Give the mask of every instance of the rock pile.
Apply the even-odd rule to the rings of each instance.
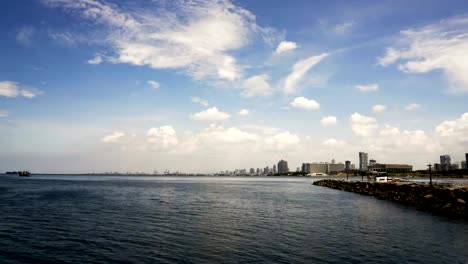
[[[440,186],[436,185],[430,186],[428,184],[403,182],[386,183],[368,182],[333,180],[320,180],[313,183],[315,185],[371,196],[381,199],[389,200],[413,206],[436,213],[452,217],[468,219],[468,208],[466,203],[468,202],[468,186],[460,187]]]

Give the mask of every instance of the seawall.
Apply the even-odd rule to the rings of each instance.
[[[432,187],[427,184],[402,182],[386,183],[350,181],[338,180],[321,180],[313,182],[313,185],[328,187],[334,189],[346,191],[374,197],[381,199],[389,200],[416,207],[439,214],[445,215],[450,217],[468,219],[468,209],[467,205],[468,199],[468,186],[458,187],[450,187],[433,185]]]

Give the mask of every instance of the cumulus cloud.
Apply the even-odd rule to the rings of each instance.
[[[230,115],[224,112],[220,111],[215,107],[213,107],[191,115],[191,119],[193,120],[200,121],[208,121],[213,122],[220,121],[224,121],[230,118]]]
[[[249,78],[244,81],[242,85],[242,90],[243,88],[241,95],[248,98],[252,97],[261,96],[268,96],[272,94],[272,90],[268,82],[269,80],[269,76],[265,74],[260,74],[262,75],[256,75]]]
[[[287,94],[291,94],[295,93],[309,70],[319,63],[324,59],[330,55],[328,53],[324,53],[316,56],[312,56],[306,59],[299,61],[293,65],[291,72],[287,77],[284,83],[283,91]]]
[[[207,107],[209,105],[208,101],[202,99],[198,97],[192,97],[192,99],[191,99],[193,103],[196,103],[201,105],[202,106]]]
[[[463,113],[460,118],[452,120],[448,120],[443,122],[436,127],[436,133],[444,139],[444,141],[448,140],[455,141],[460,145],[464,147],[468,147],[468,113]]]
[[[10,113],[6,110],[0,110],[0,117],[7,117],[9,114]]]
[[[322,144],[323,145],[329,147],[341,147],[346,145],[346,142],[341,140],[338,140],[333,138],[329,138],[329,139],[323,141]]]
[[[419,104],[415,103],[412,103],[408,104],[405,108],[406,110],[411,111],[418,109],[421,107]]]
[[[296,49],[298,47],[296,43],[295,42],[287,41],[281,41],[277,47],[275,51],[276,54],[281,54],[288,51]]]
[[[387,48],[386,54],[378,59],[378,63],[383,66],[387,66],[399,62],[398,68],[402,71],[408,73],[427,73],[436,70],[440,70],[444,72],[449,82],[449,91],[456,93],[464,93],[468,92],[468,60],[466,50],[468,50],[468,16],[453,19],[443,20],[437,23],[401,31],[399,40],[394,46]]]
[[[178,140],[175,129],[171,126],[167,126],[156,127],[150,128],[147,132],[147,139],[148,143],[150,143],[152,147],[155,147],[159,149],[167,149],[175,146],[178,144]]]
[[[371,92],[378,91],[379,89],[379,85],[377,84],[368,84],[366,85],[355,85],[354,88],[362,92]]]
[[[148,80],[147,82],[149,86],[153,89],[157,89],[160,88],[160,84],[157,82],[153,80]]]
[[[309,110],[315,110],[320,108],[320,104],[314,100],[312,99],[308,99],[304,97],[298,97],[294,99],[290,104],[292,107],[304,109]]]
[[[243,116],[245,116],[249,114],[251,112],[247,109],[241,109],[238,113],[238,115]]]
[[[107,143],[116,143],[122,140],[123,138],[126,134],[124,132],[118,131],[114,131],[114,132],[108,135],[104,136],[101,140],[102,142]]]
[[[103,61],[102,57],[100,55],[96,55],[95,57],[87,61],[88,64],[96,65],[102,63]]]
[[[19,85],[18,83],[10,81],[0,81],[0,96],[8,97],[12,98],[21,96],[24,97],[29,98],[33,98],[41,94],[42,94],[42,92],[38,90],[34,89],[26,88]]]
[[[256,141],[260,139],[258,135],[244,131],[240,130],[241,129],[235,127],[225,128],[222,126],[217,126],[213,124],[207,128],[197,135],[199,141],[203,144],[210,143],[215,144],[221,144],[226,143],[230,144]]]
[[[327,127],[336,126],[337,122],[337,118],[334,116],[328,116],[321,119],[321,124],[325,127]]]
[[[270,148],[277,150],[282,150],[296,146],[301,142],[299,136],[288,131],[286,131],[274,135],[267,138],[265,140],[266,145]]]
[[[353,113],[350,118],[351,122],[351,127],[354,134],[358,136],[366,137],[371,136],[374,131],[378,128],[377,120],[375,118],[362,115],[358,113]]]
[[[73,14],[79,14],[84,18],[100,24],[106,26],[107,34],[101,38],[116,52],[116,57],[109,59],[115,63],[125,63],[142,66],[148,66],[155,69],[173,69],[182,70],[195,79],[215,78],[230,81],[240,79],[242,75],[242,67],[238,65],[237,60],[231,53],[247,45],[255,35],[269,35],[275,30],[262,28],[256,24],[255,17],[251,12],[226,0],[212,1],[190,1],[186,0],[178,1],[166,1],[164,5],[155,3],[155,7],[137,10],[108,4],[104,1],[92,0],[78,0],[74,1],[60,0],[44,0],[48,5],[54,7],[59,7]]]
[[[375,105],[372,108],[372,112],[376,113],[380,113],[385,111],[387,108],[387,106],[379,104]]]

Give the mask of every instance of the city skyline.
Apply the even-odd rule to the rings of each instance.
[[[210,0],[180,1],[29,0],[25,2],[6,1],[1,4],[0,83],[0,169],[5,171],[24,170],[55,173],[81,173],[93,171],[189,171],[195,173],[213,173],[228,168],[265,168],[284,158],[292,171],[306,162],[334,159],[359,165],[358,152],[369,153],[369,160],[411,164],[415,170],[440,162],[440,155],[449,154],[452,161],[462,162],[468,149],[468,80],[465,75],[468,68],[468,6],[460,1],[395,1],[389,2],[361,1],[352,5],[345,2],[281,1]]]

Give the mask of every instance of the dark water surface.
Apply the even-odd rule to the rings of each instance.
[[[311,185],[312,178],[266,178],[161,177],[47,176],[24,178],[0,175],[0,263],[451,263],[468,263],[468,224],[437,216],[395,203]]]

